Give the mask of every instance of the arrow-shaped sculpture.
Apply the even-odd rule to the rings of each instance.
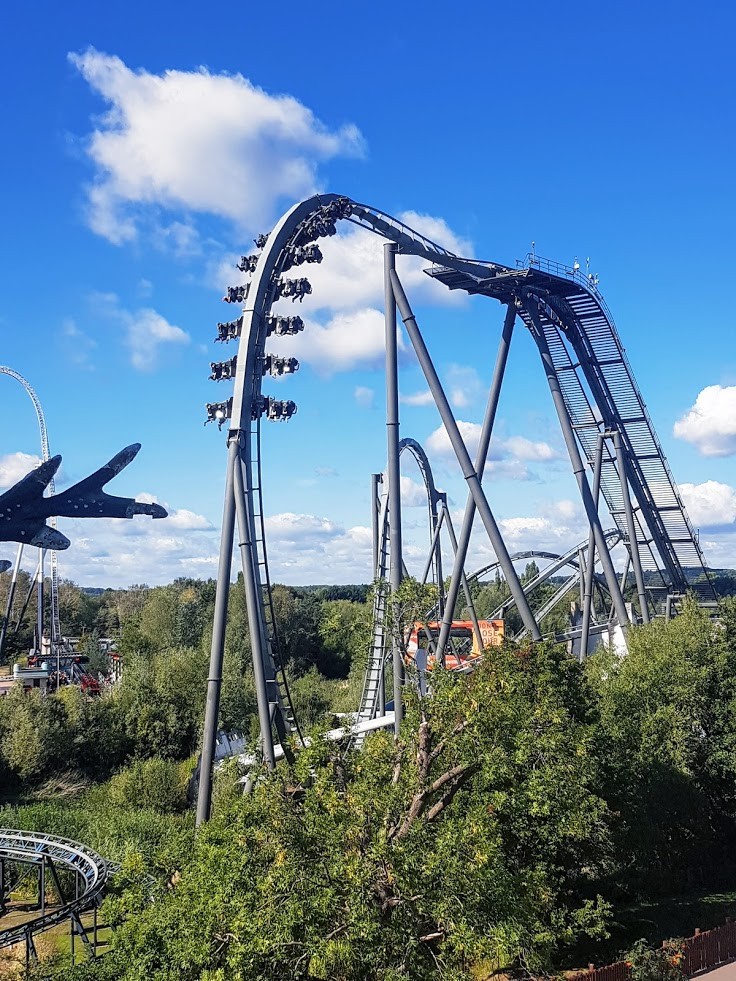
[[[44,497],[44,491],[58,469],[62,458],[58,454],[43,463],[0,496],[0,541],[14,541],[47,549],[60,550],[68,548],[71,541],[64,535],[45,523],[52,516],[78,518],[102,517],[131,518],[137,514],[147,514],[154,518],[166,518],[167,512],[161,505],[140,503],[131,498],[115,497],[104,492],[102,488],[134,459],[142,446],[138,442],[125,448],[93,474],[68,489],[49,497]]]

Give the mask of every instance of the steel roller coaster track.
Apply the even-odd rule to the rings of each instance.
[[[40,833],[9,829],[0,829],[0,909],[5,901],[7,869],[12,862],[32,866],[39,870],[40,914],[23,923],[4,929],[0,918],[0,948],[25,943],[26,961],[35,956],[34,936],[66,920],[71,921],[73,931],[89,947],[89,941],[80,917],[84,912],[97,907],[115,867],[85,845],[66,839]],[[47,873],[59,897],[59,904],[49,911],[45,909],[45,886]],[[58,874],[61,869],[74,873],[74,895],[65,896]]]
[[[280,656],[266,546],[261,453],[261,419],[288,419],[297,411],[294,402],[267,397],[262,390],[264,376],[292,373],[299,362],[267,354],[266,343],[271,334],[292,334],[304,328],[299,317],[274,317],[271,306],[281,298],[300,298],[312,291],[307,279],[284,276],[300,264],[322,261],[317,240],[334,234],[338,221],[349,221],[383,238],[386,301],[388,473],[398,476],[398,380],[395,355],[395,327],[397,306],[470,490],[437,647],[441,659],[464,572],[470,532],[477,509],[531,640],[541,635],[481,484],[515,318],[525,323],[537,345],[590,525],[589,555],[597,554],[619,625],[630,622],[598,513],[598,494],[602,494],[635,573],[640,617],[646,622],[663,596],[694,590],[703,600],[717,598],[703,556],[611,317],[594,280],[577,270],[532,256],[516,267],[457,256],[384,212],[336,194],[324,194],[297,204],[280,219],[271,233],[256,240],[260,253],[243,258],[238,268],[251,274],[248,283],[230,289],[226,299],[243,305],[239,319],[218,326],[219,340],[239,342],[236,357],[212,365],[214,380],[234,380],[232,397],[207,406],[209,418],[228,428],[228,461],[197,821],[209,817],[212,761],[218,712],[234,529],[237,520],[257,692],[263,757],[267,766],[274,766],[274,733],[284,747],[298,732]],[[506,307],[506,318],[477,459],[471,461],[395,268],[396,254],[417,255],[430,263],[428,274],[449,288],[494,298]],[[387,521],[393,546],[375,558],[394,589],[402,572],[399,480],[394,478],[391,503],[377,521]],[[583,632],[589,629],[595,558],[585,568],[586,619]],[[401,668],[393,648],[396,727],[401,723]]]

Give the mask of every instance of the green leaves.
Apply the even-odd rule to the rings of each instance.
[[[369,737],[362,752],[345,755],[318,737],[290,766],[262,775],[250,797],[222,796],[216,817],[199,833],[193,852],[152,907],[143,907],[118,930],[112,954],[124,979],[308,979],[468,978],[476,966],[504,967],[519,959],[532,966],[545,962],[558,942],[601,931],[607,908],[594,896],[594,873],[606,840],[606,807],[591,789],[597,777],[581,672],[554,649],[542,646],[533,652],[490,651],[483,666],[470,677],[437,673],[430,700],[409,695],[407,719],[398,744],[385,732]]]

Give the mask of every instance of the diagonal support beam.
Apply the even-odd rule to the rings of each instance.
[[[510,304],[507,308],[485,415],[481,431],[475,464],[475,471],[482,482],[490,444],[516,316],[516,305]],[[443,620],[438,641],[438,660],[442,661],[451,630],[452,621],[466,561],[476,508],[473,495],[469,494],[467,500],[453,567]],[[479,648],[482,649],[482,639],[478,637]]]
[[[629,486],[628,470],[623,450],[620,432],[618,428],[614,432],[613,437],[625,514],[631,559],[634,571],[641,614],[644,623],[650,623],[648,603],[643,574]]]
[[[234,487],[234,471],[239,458],[239,446],[237,437],[231,437],[228,446],[228,456],[217,582],[215,601],[205,715],[197,802],[196,827],[209,820],[211,805],[215,743],[218,724],[230,582],[234,537],[235,506]]]
[[[581,662],[587,658],[590,626],[593,601],[593,590],[594,572],[596,561],[594,532],[591,525],[589,536],[583,594],[583,611],[581,629],[580,658]],[[600,489],[605,433],[601,433],[598,437],[596,452],[592,493],[594,506],[597,512],[600,493]]]
[[[482,633],[479,624],[477,614],[467,579],[465,574],[464,563],[460,568],[460,580],[466,600],[470,615],[479,651],[482,651],[484,647]],[[455,533],[450,514],[445,501],[443,501],[443,512],[446,516],[448,532],[453,550],[453,555],[457,558],[458,550],[458,542]],[[443,648],[442,659],[444,659],[444,650]],[[452,622],[452,617],[450,617],[450,626]]]
[[[529,631],[533,640],[541,640],[540,632],[481,484],[478,474],[471,460],[456,421],[397,274],[392,269],[391,280],[394,296],[412,344],[457,458],[470,492],[510,588],[525,626]]]

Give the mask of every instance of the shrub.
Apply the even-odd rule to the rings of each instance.
[[[142,808],[162,813],[181,812],[187,807],[188,766],[157,758],[137,761],[114,776],[108,783],[108,796],[111,803],[117,807]]]

